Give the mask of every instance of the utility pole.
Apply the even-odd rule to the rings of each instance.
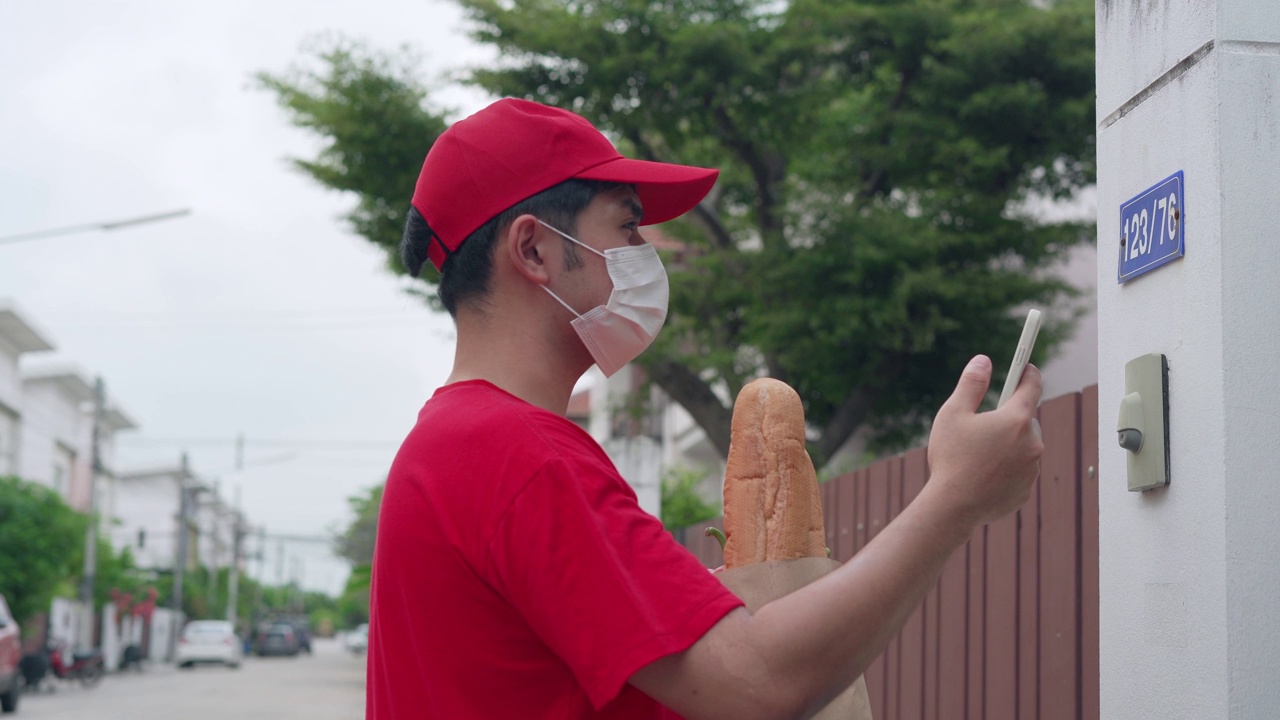
[[[282,538],[278,540],[277,551],[277,570],[276,574],[277,578],[277,586],[282,587],[285,585],[285,540]]]
[[[179,478],[180,498],[178,521],[178,540],[174,568],[172,607],[178,615],[179,622],[170,634],[169,641],[169,656],[173,657],[175,649],[178,631],[181,625],[183,594],[183,583],[188,553],[189,535],[188,519],[189,515],[189,456],[184,452],[181,457],[181,465]]]
[[[100,376],[95,379],[91,448],[91,465],[89,481],[89,505],[88,509],[89,521],[86,531],[84,561],[79,596],[85,608],[87,632],[80,633],[80,640],[84,648],[91,646],[95,612],[94,601],[94,588],[96,576],[96,559],[98,529],[97,482],[103,468],[101,453],[101,445],[105,407],[105,384]]]
[[[257,624],[260,619],[263,603],[263,591],[265,583],[266,567],[266,530],[264,526],[259,528],[258,536],[258,581],[255,590],[255,598],[251,617],[253,625],[252,631],[256,631]]]
[[[241,487],[237,485],[234,492],[233,529],[233,539],[232,558],[229,570],[227,617],[235,629],[238,621],[238,595],[239,567],[243,550],[243,542],[245,531],[240,513],[241,495]]]
[[[222,514],[222,509],[220,495],[220,480],[215,480],[214,483],[212,499],[210,503],[209,554],[209,564],[207,570],[207,579],[206,607],[211,616],[216,602],[219,581],[218,576],[218,564],[222,551],[219,527]]]
[[[237,435],[236,444],[236,457],[235,468],[237,472],[242,471],[244,467],[244,454],[245,436],[243,432],[241,432]]]

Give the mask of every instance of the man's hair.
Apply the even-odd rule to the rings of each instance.
[[[455,252],[450,255],[443,266],[437,292],[444,307],[456,320],[459,305],[483,301],[488,294],[493,262],[493,253],[497,237],[517,216],[531,214],[569,235],[576,235],[576,218],[597,195],[624,186],[618,183],[576,179],[570,179],[521,201],[488,221],[464,240]],[[417,277],[428,258],[428,249],[433,237],[429,226],[417,209],[410,206],[400,247],[401,259],[411,275]],[[582,264],[572,242],[565,240],[567,266],[571,269]]]

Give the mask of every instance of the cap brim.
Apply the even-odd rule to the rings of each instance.
[[[719,171],[714,169],[623,158],[618,158],[593,167],[573,176],[582,179],[627,183],[635,186],[644,212],[642,225],[662,223],[680,216],[692,209],[708,194],[717,179]]]

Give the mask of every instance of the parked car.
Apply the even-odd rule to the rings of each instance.
[[[304,619],[291,619],[283,622],[292,628],[299,645],[299,650],[309,655],[312,654],[311,633],[309,623]]]
[[[292,626],[286,623],[274,623],[260,629],[255,646],[256,653],[261,656],[276,655],[295,656],[299,651],[301,646],[298,638]]]
[[[217,663],[233,668],[239,668],[242,658],[241,642],[235,633],[231,622],[212,620],[190,621],[185,627],[179,639],[176,654],[176,661],[179,667],[189,668],[198,663]]]
[[[0,594],[0,711],[6,714],[16,712],[20,691],[20,677],[19,666],[22,658],[21,635],[20,629],[10,612],[4,597]]]
[[[352,631],[346,635],[346,648],[353,653],[358,654],[366,652],[368,647],[368,624],[360,624]]]

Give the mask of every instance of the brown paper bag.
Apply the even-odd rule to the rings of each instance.
[[[827,558],[802,558],[797,560],[770,561],[722,571],[716,575],[721,582],[745,602],[748,610],[754,612],[767,603],[797,590],[840,566],[840,562]],[[873,720],[864,679],[860,678],[814,717],[819,720]]]

